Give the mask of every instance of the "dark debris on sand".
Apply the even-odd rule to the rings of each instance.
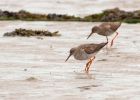
[[[30,77],[25,80],[27,81],[37,81],[38,79],[34,77]]]
[[[54,32],[45,31],[37,30],[26,29],[18,28],[20,29],[15,29],[15,31],[5,33],[3,36],[20,36],[24,37],[37,36],[50,36],[48,37],[56,36],[60,36],[60,34],[58,34],[58,31]]]
[[[4,11],[0,10],[0,20],[17,20],[32,21],[79,21],[80,19],[80,17],[77,17],[68,15],[54,14],[39,14],[31,13],[27,11],[23,10],[18,11],[20,12],[16,12]]]
[[[140,10],[132,11],[133,12],[129,11],[120,10],[119,8],[115,8],[113,9],[109,9],[105,10],[101,13],[97,14],[94,14],[84,17],[85,22],[86,21],[92,21],[103,22],[107,22],[120,21],[128,23],[140,23]]]
[[[140,23],[140,10],[132,11],[127,11],[121,10],[118,8],[112,8],[114,9],[109,9],[105,10],[101,13],[89,15],[84,17],[84,18],[68,15],[58,14],[38,14],[27,12],[29,11],[22,10],[18,12],[14,12],[4,11],[0,10],[0,20],[16,20],[33,21],[77,21],[94,22],[107,22],[116,21],[120,21],[128,23]]]

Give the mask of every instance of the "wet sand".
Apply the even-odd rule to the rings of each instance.
[[[92,26],[100,24],[101,23],[71,22],[41,22],[5,21],[1,21],[0,24],[0,82],[0,99],[3,100],[61,100],[139,100],[140,96],[140,32],[140,24],[123,24],[118,31],[120,33],[114,44],[113,48],[106,55],[106,50],[105,48],[99,52],[94,63],[91,68],[90,73],[91,79],[83,71],[86,61],[80,61],[74,60],[74,57],[70,58],[68,62],[64,62],[69,53],[69,49],[80,44],[87,43],[97,43],[106,41],[106,38],[95,34],[88,40],[85,39],[89,33]],[[58,37],[45,37],[44,36],[42,40],[35,37],[26,38],[28,37],[1,37],[5,32],[12,31],[17,28],[37,29],[55,31],[59,30],[59,31],[62,36]],[[113,36],[109,38],[110,40]]]

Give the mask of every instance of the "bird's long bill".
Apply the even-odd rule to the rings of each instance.
[[[72,54],[69,54],[69,55],[65,61],[65,62],[70,58]]]
[[[92,31],[89,36],[88,35],[87,40],[93,33]]]

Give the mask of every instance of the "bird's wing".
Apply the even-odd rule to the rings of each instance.
[[[103,23],[99,26],[103,29],[110,29],[111,27],[111,23],[109,22],[105,22]]]
[[[97,52],[103,47],[104,47],[104,45],[98,44],[86,44],[88,45],[84,45],[82,48],[87,54],[91,54]]]
[[[111,23],[111,29],[115,31],[120,27],[121,23],[122,22],[113,22],[115,23]]]
[[[106,30],[110,29],[114,31],[115,31],[120,27],[121,23],[122,22],[105,22],[100,25],[101,28]]]

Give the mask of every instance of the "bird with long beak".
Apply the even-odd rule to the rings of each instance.
[[[111,40],[111,44],[110,47],[114,46],[113,45],[113,42],[119,33],[117,32],[116,32],[119,27],[121,26],[121,22],[104,22],[98,26],[94,26],[92,29],[91,33],[90,34],[87,38],[88,39],[92,34],[96,33],[103,36],[107,36],[106,37],[108,43],[108,36],[112,35],[115,31],[116,33],[115,37]]]
[[[73,55],[75,59],[80,60],[88,60],[88,61],[85,68],[85,72],[88,73],[89,73],[89,69],[92,63],[95,58],[95,56],[108,42],[104,43],[96,44],[93,43],[89,44],[83,44],[81,45],[70,49],[70,53],[68,57],[65,61],[65,62]]]

